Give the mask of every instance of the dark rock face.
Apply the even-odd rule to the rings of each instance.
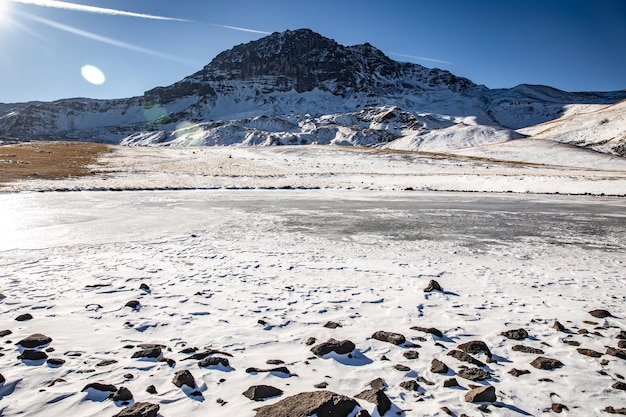
[[[128,388],[121,386],[117,391],[112,397],[111,399],[114,401],[129,401],[133,399],[133,396],[131,392]]]
[[[60,358],[50,358],[45,362],[49,365],[52,366],[60,366],[64,364],[65,362],[65,360]]]
[[[509,339],[518,340],[522,340],[528,338],[529,335],[525,329],[520,328],[520,329],[511,330],[507,331],[501,333],[501,335]]]
[[[475,388],[466,393],[465,398],[466,402],[474,403],[479,402],[494,402],[497,400],[495,391],[495,387],[491,386],[485,386],[483,387]]]
[[[484,353],[490,358],[492,357],[492,353],[486,344],[482,341],[469,341],[471,342],[464,343],[459,345],[458,348],[463,351],[467,353],[472,354]]]
[[[198,366],[201,367],[219,366],[220,365],[225,367],[229,367],[230,366],[229,361],[227,358],[217,357],[208,357],[198,362]]]
[[[196,388],[196,384],[195,380],[193,376],[189,370],[181,370],[176,372],[172,381],[173,384],[180,388],[184,385],[188,386],[190,388]]]
[[[470,355],[457,349],[450,351],[447,355],[453,357],[458,360],[470,363],[471,364],[481,367],[485,366],[485,364],[479,360],[476,359]]]
[[[23,351],[21,355],[18,356],[18,359],[25,360],[30,360],[35,361],[44,360],[48,358],[47,354],[45,352],[36,350],[35,350],[28,349]]]
[[[518,351],[523,353],[536,354],[544,354],[543,350],[536,348],[531,347],[522,345],[516,345],[512,347],[513,352],[514,351]]]
[[[8,335],[12,334],[12,331],[7,329],[5,330],[1,330],[0,333],[0,337],[4,337]]]
[[[438,291],[443,292],[443,290],[440,284],[435,280],[430,280],[429,284],[425,287],[423,291],[427,293],[434,291]]]
[[[456,378],[451,378],[444,381],[443,386],[446,387],[455,387],[459,386],[459,384]]]
[[[369,389],[371,390],[366,390],[356,395],[355,398],[362,399],[371,403],[376,404],[378,412],[380,416],[384,416],[391,407],[392,404],[391,401],[383,391],[375,389]]]
[[[348,340],[339,341],[331,338],[327,341],[314,346],[311,350],[315,355],[319,356],[323,356],[331,352],[334,352],[338,354],[347,354],[351,352],[355,349],[355,344]]]
[[[443,362],[437,359],[433,359],[431,362],[431,367],[430,371],[434,373],[445,374],[449,371],[449,369],[447,365]]]
[[[29,348],[29,349],[38,347],[46,345],[52,342],[51,338],[42,334],[36,333],[38,334],[33,334],[21,340],[16,344],[18,344],[25,348]]]
[[[400,387],[406,390],[411,391],[418,391],[420,387],[419,383],[415,380],[408,380],[400,382]]]
[[[245,392],[241,393],[251,400],[257,401],[261,401],[265,399],[282,395],[283,391],[279,389],[272,386],[264,385],[257,385],[249,387]]]
[[[478,368],[467,368],[459,370],[458,375],[463,378],[473,381],[480,381],[485,380],[491,378],[491,373]]]
[[[565,365],[561,362],[559,360],[545,357],[538,357],[530,363],[534,367],[538,369],[547,370],[552,370],[563,366]]]
[[[124,409],[112,417],[157,417],[158,412],[160,407],[158,404],[154,404],[145,402],[138,402],[129,407]]]
[[[395,345],[400,345],[406,342],[406,337],[401,334],[391,332],[381,331],[376,331],[372,336],[372,338],[377,340],[391,343]]]
[[[345,396],[328,391],[316,391],[314,392],[305,392],[288,397],[274,404],[261,407],[256,410],[255,417],[308,417],[314,414],[327,417],[346,417],[359,405],[355,400]]]
[[[612,314],[606,310],[602,309],[598,309],[590,311],[589,310],[589,314],[593,316],[593,317],[600,318],[612,317]]]
[[[30,313],[26,313],[21,315],[20,315],[14,319],[17,321],[27,321],[33,319],[33,317]]]

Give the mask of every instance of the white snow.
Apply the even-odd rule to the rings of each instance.
[[[457,373],[463,364],[445,353],[461,343],[480,339],[489,346],[497,362],[486,364],[493,377],[485,382],[496,386],[498,403],[488,408],[498,416],[541,415],[555,402],[566,405],[570,415],[600,415],[605,406],[623,407],[623,392],[610,387],[626,373],[626,361],[609,355],[594,359],[578,353],[568,340],[602,353],[617,343],[615,336],[626,329],[626,265],[623,260],[626,204],[620,198],[345,190],[238,190],[9,193],[0,194],[0,277],[1,281],[0,328],[14,332],[2,338],[0,409],[1,416],[113,416],[124,407],[96,391],[80,392],[91,381],[128,387],[136,400],[157,403],[162,417],[197,415],[253,417],[253,409],[296,393],[315,390],[312,385],[326,381],[329,390],[351,396],[367,388],[370,380],[382,377],[395,408],[408,416],[443,416],[442,406],[458,414],[477,415],[476,405],[463,401],[470,381],[456,377],[463,388],[443,388],[443,382],[454,374],[440,375],[430,372],[430,360],[437,357]],[[52,337],[50,357],[66,359],[62,366],[22,362],[15,343],[34,332]],[[317,359],[304,343],[307,337],[349,339],[357,345],[353,357],[337,354]],[[228,368],[200,368],[181,351],[184,347],[211,348],[230,353]],[[554,371],[538,370],[528,364],[537,356],[511,350],[514,344],[533,346],[566,365]],[[395,331],[418,345],[419,359],[408,360],[402,354],[410,349],[369,338],[377,330]],[[165,362],[130,358],[140,343],[163,343],[165,357],[177,361],[173,369]],[[248,400],[241,392],[260,383],[283,389],[283,396],[259,403]],[[257,152],[255,169],[277,167],[295,161],[293,150],[282,150],[286,162],[267,152]],[[193,395],[171,384],[175,370],[191,370],[201,395]],[[245,373],[247,367],[269,368],[268,359],[281,359],[295,376]],[[225,164],[230,152],[244,175],[253,175],[241,149],[217,149]],[[435,384],[421,383],[420,394],[401,389],[399,382],[421,376]],[[500,332],[524,327],[532,338],[521,341],[506,340]],[[414,326],[435,327],[444,332],[444,339],[410,329]],[[601,307],[616,316],[598,320],[586,312]],[[430,279],[438,280],[445,292],[423,293]],[[143,183],[142,166],[129,166],[129,174]],[[188,164],[191,150],[168,150]],[[551,328],[556,319],[572,331],[566,334]],[[532,371],[517,378],[507,373],[513,368]],[[370,161],[365,153],[356,153],[367,171]],[[18,323],[14,318],[30,312],[34,319]],[[123,307],[130,300],[140,301],[140,310]],[[407,373],[392,369],[398,362],[411,367]],[[375,405],[360,400],[360,405],[374,415]],[[343,326],[333,330],[323,326],[333,320]],[[105,367],[96,365],[107,358],[118,361]],[[146,393],[148,385],[155,385],[158,394]],[[155,155],[164,156],[163,149],[147,149]]]

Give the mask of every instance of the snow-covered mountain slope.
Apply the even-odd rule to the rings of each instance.
[[[574,145],[591,148],[598,151],[616,154],[622,156],[626,156],[626,100],[613,105],[605,106],[595,111],[581,114],[576,114],[520,130],[528,135]]]
[[[70,99],[47,103],[37,102],[0,105],[0,138],[17,138],[23,140],[82,140],[133,145],[266,145],[313,143],[370,146],[390,146],[395,148],[441,150],[504,141],[526,136],[512,131],[574,114],[594,110],[626,98],[626,92],[592,93],[569,93],[543,86],[522,85],[511,89],[492,90],[446,71],[392,60],[370,44],[343,46],[308,29],[277,33],[221,53],[201,70],[169,86],[153,88],[140,97],[115,100]],[[617,152],[609,146],[602,151]]]

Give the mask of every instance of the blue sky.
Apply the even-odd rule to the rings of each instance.
[[[274,1],[152,0],[71,0],[71,3],[96,8],[80,7],[53,0],[0,0],[0,102],[45,101],[71,97],[114,98],[137,96],[154,87],[169,85],[199,70],[222,51],[259,38],[268,33],[301,28],[310,28],[345,45],[370,43],[395,59],[448,70],[491,88],[512,87],[522,83],[545,84],[569,91],[602,91],[626,89],[626,0],[486,0],[388,1],[318,0],[314,2]],[[80,72],[87,65],[101,69],[105,81],[92,85]]]

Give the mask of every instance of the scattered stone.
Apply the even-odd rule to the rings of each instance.
[[[35,348],[46,345],[52,342],[51,338],[42,334],[37,333],[29,336],[16,343],[25,348]]]
[[[391,360],[387,357],[385,356],[387,355],[380,355],[382,356],[378,359],[381,361],[389,361]]]
[[[566,332],[567,330],[559,321],[555,321],[552,327],[558,331],[562,332]]]
[[[494,402],[497,400],[496,397],[495,387],[489,385],[483,387],[475,388],[466,393],[465,397],[465,401],[470,403],[483,402]]]
[[[443,374],[444,374],[448,373],[449,369],[449,367],[443,362],[435,358],[431,362],[431,367],[430,371],[434,373]]]
[[[598,358],[602,356],[602,353],[590,349],[578,348],[577,347],[578,354],[579,352],[582,356],[583,355],[591,357]]]
[[[542,378],[538,379],[538,381],[543,382],[553,383],[554,381],[552,379],[548,378]]]
[[[175,373],[172,383],[176,386],[180,388],[184,385],[188,386],[190,388],[196,388],[196,384],[195,380],[193,376],[189,370],[180,370]]]
[[[24,313],[26,314],[19,315],[19,316],[14,319],[19,322],[26,321],[33,319],[33,316],[29,313]]]
[[[279,389],[272,386],[264,385],[257,385],[249,387],[245,392],[241,393],[251,400],[257,401],[261,401],[265,399],[282,395],[283,391]]]
[[[607,406],[603,411],[610,414],[615,414],[626,415],[626,407],[621,408],[617,409],[611,406]]]
[[[176,363],[176,361],[170,358],[159,357],[157,360],[159,362],[166,362],[172,369],[175,365]]]
[[[162,351],[160,347],[154,347],[150,348],[145,348],[141,350],[137,351],[132,354],[131,358],[148,358],[155,359],[159,358],[162,354]]]
[[[450,378],[444,381],[443,386],[446,387],[455,387],[460,386],[456,378],[452,377],[454,378]]]
[[[47,364],[51,366],[60,366],[64,364],[65,362],[65,360],[60,358],[50,358],[48,359],[47,360]]]
[[[612,388],[620,390],[622,390],[626,391],[626,383],[625,383],[621,381],[616,381],[612,386]]]
[[[514,368],[512,368],[508,373],[516,377],[520,377],[519,376],[531,373],[530,371],[526,370],[521,370]]]
[[[420,387],[419,383],[415,380],[406,380],[401,382],[400,382],[399,386],[404,389],[410,391],[419,391]]]
[[[336,417],[347,417],[359,405],[355,400],[345,396],[328,391],[315,391],[313,392],[304,392],[283,399],[274,404],[261,407],[256,410],[255,417],[291,417],[310,416],[314,414],[319,416]]]
[[[613,317],[611,313],[606,310],[602,309],[597,309],[595,310],[589,311],[589,314],[597,318],[602,318]]]
[[[485,365],[484,363],[476,359],[470,355],[466,353],[459,350],[454,349],[446,355],[451,356],[458,360],[462,361],[467,362],[480,367],[484,367]]]
[[[423,291],[427,293],[434,291],[438,291],[443,292],[443,290],[440,284],[435,280],[430,280],[428,285],[425,287]]]
[[[12,334],[12,331],[7,329],[8,330],[4,330],[0,331],[0,337],[4,337],[8,335]]]
[[[147,292],[150,292],[150,288],[147,284],[143,283],[141,283],[139,287],[139,289]]]
[[[339,323],[333,321],[329,321],[323,326],[326,328],[335,329],[343,326]]]
[[[288,368],[283,366],[284,367],[280,367],[265,369],[263,369],[255,367],[250,367],[245,370],[246,373],[275,373],[273,372],[282,373],[291,376],[293,376],[292,375]]]
[[[568,407],[562,404],[558,403],[553,403],[551,407],[551,410],[556,413],[560,413],[564,411],[564,410],[567,411],[569,410]]]
[[[458,371],[457,375],[465,379],[473,381],[481,381],[489,379],[492,376],[490,372],[477,368],[465,368]]]
[[[540,349],[531,347],[530,346],[520,345],[514,345],[512,348],[513,351],[516,351],[524,353],[533,354],[544,354],[544,351]]]
[[[459,345],[458,348],[464,352],[471,354],[475,354],[484,353],[490,358],[493,356],[487,345],[482,341],[469,341],[471,342],[464,343]]]
[[[220,365],[225,367],[229,367],[230,366],[229,361],[227,358],[218,357],[212,356],[214,357],[209,357],[204,359],[199,362],[198,361],[198,366],[201,367],[219,366]]]
[[[377,411],[380,416],[384,416],[391,407],[392,404],[391,401],[386,394],[382,390],[370,389],[371,390],[366,390],[356,395],[355,398],[362,399],[371,403],[376,404]]]
[[[538,357],[530,363],[534,367],[538,369],[547,370],[552,370],[563,366],[565,365],[561,362],[559,360],[545,357]]]
[[[266,361],[266,364],[273,365],[281,365],[285,363],[283,360],[277,359],[270,359]]]
[[[319,389],[323,389],[327,388],[329,384],[325,381],[314,385],[314,387]]]
[[[351,352],[355,349],[355,344],[348,340],[339,341],[331,338],[324,342],[314,346],[311,350],[315,355],[319,356],[323,356],[331,352],[334,352],[338,354],[347,354]]]
[[[439,408],[441,409],[440,410],[446,414],[450,416],[454,416],[455,415],[448,407],[444,406]]]
[[[18,359],[25,360],[30,360],[34,361],[45,360],[49,357],[48,356],[45,352],[36,350],[29,349],[25,349],[18,357]]]
[[[188,347],[183,349],[178,353],[185,354],[192,354],[196,352],[197,352],[198,348],[196,347]]]
[[[98,367],[102,367],[109,366],[118,362],[117,360],[113,359],[106,359],[101,361],[94,366]]]
[[[48,353],[54,352],[56,350],[52,347],[48,347],[44,350]]]
[[[5,383],[6,381],[5,377],[1,374],[0,375],[0,385]]]
[[[233,355],[229,353],[213,349],[209,349],[201,352],[194,353],[194,354],[183,359],[184,360],[200,360],[204,359],[209,356],[217,354],[230,357],[233,357]]]
[[[419,352],[418,352],[414,350],[411,350],[404,352],[403,355],[406,359],[412,360],[420,358],[419,357]]]
[[[99,391],[106,392],[110,392],[112,393],[117,392],[117,387],[111,384],[106,384],[98,382],[93,382],[95,383],[90,383],[85,386],[81,391],[81,392],[85,392],[89,389],[93,389]]]
[[[567,344],[571,346],[580,346],[580,342],[573,340],[570,340],[566,341],[566,345]]]
[[[112,397],[111,399],[114,401],[130,401],[133,399],[133,395],[129,389],[125,387],[121,386],[117,391]]]
[[[397,364],[393,366],[393,368],[399,371],[403,372],[407,372],[411,370],[411,368],[407,366],[401,364]]]
[[[626,330],[621,330],[619,334],[616,337],[616,339],[626,339]]]
[[[626,350],[613,348],[614,347],[608,347],[605,354],[613,356],[626,360]]]
[[[134,379],[134,375],[131,373],[126,373],[128,374],[124,374],[123,377],[127,379]]]
[[[305,341],[305,345],[310,346],[316,343],[317,339],[313,337],[310,337]]]
[[[512,330],[506,331],[501,333],[501,335],[509,339],[518,340],[522,340],[528,338],[529,336],[526,330],[521,328],[519,329]]]
[[[67,382],[66,380],[61,378],[58,378],[54,380],[47,386],[50,387],[51,387],[58,383],[63,383]]]
[[[372,338],[377,340],[391,343],[395,345],[400,345],[406,342],[406,337],[401,334],[391,332],[381,331],[376,331],[372,336]]]
[[[482,404],[478,406],[477,409],[482,412],[487,414],[491,413],[491,410],[489,409],[487,404]]]
[[[226,405],[227,403],[228,402],[222,399],[223,398],[218,398],[216,401],[216,403],[222,406]]]
[[[66,356],[71,357],[78,357],[82,356],[82,353],[77,351],[69,351],[65,353]]]
[[[141,306],[138,300],[131,300],[125,304],[125,307],[128,307],[134,310],[139,310]]]
[[[158,404],[154,404],[145,402],[138,402],[125,408],[112,417],[157,417],[158,412],[160,407]]]
[[[387,385],[382,378],[377,378],[369,382],[370,387],[377,390],[382,390],[386,389]]]
[[[150,393],[151,394],[157,394],[157,391],[155,386],[153,385],[151,385],[146,388],[146,392]]]
[[[622,349],[626,349],[626,340],[619,340],[618,343],[618,348]]]
[[[584,335],[589,334],[589,331],[586,329],[580,329],[579,328],[578,333]]]
[[[422,376],[421,376],[418,378],[418,382],[421,382],[425,384],[430,386],[434,386],[435,384],[435,383],[431,381],[426,379]]]
[[[410,328],[413,330],[420,331],[426,333],[432,334],[436,336],[441,338],[443,337],[443,333],[439,330],[435,328],[427,328],[418,326],[414,326]]]

